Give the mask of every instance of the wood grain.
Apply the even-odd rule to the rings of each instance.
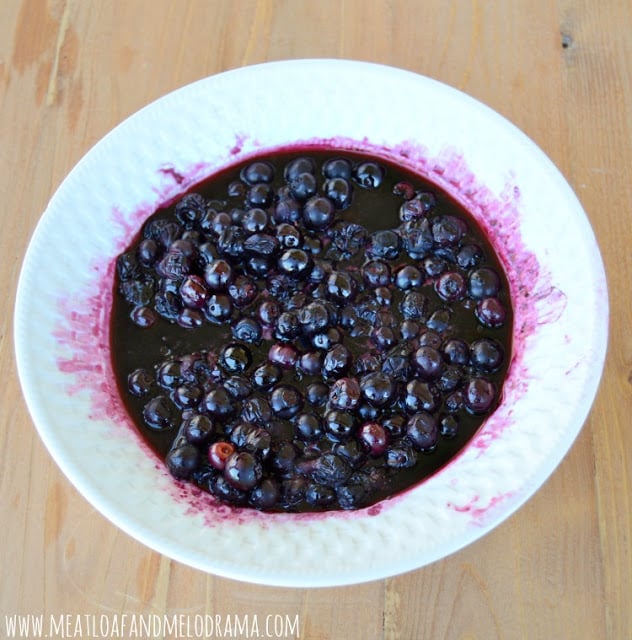
[[[459,1],[367,0],[266,0],[5,0],[0,3],[0,197],[0,278],[6,289],[0,301],[0,522],[2,526],[0,618],[17,613],[202,613],[299,616],[302,639],[561,639],[632,638],[632,541],[632,339],[630,203],[632,199],[632,5],[626,0]],[[248,585],[200,573],[154,553],[122,533],[91,508],[62,475],[39,440],[21,397],[14,361],[12,323],[14,295],[22,257],[39,216],[62,179],[91,146],[121,120],[163,94],[212,73],[277,58],[342,57],[390,64],[434,77],[473,95],[509,118],[537,142],[565,174],[587,211],[605,260],[611,295],[611,334],[604,379],[586,427],[557,471],[523,508],[486,537],[449,558],[408,574],[355,587],[293,590]]]

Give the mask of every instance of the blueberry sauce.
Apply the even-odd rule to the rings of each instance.
[[[252,158],[207,179],[170,205],[155,211],[117,261],[110,332],[112,363],[123,402],[138,429],[175,478],[193,483],[225,503],[267,511],[320,511],[363,508],[414,485],[441,468],[463,448],[498,405],[510,361],[513,314],[506,275],[488,239],[470,215],[438,186],[389,161],[353,152],[306,148]]]

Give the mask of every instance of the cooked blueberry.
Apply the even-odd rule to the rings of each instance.
[[[334,489],[321,484],[312,483],[307,486],[305,493],[305,499],[307,503],[313,506],[321,507],[332,504],[336,499],[336,493]]]
[[[169,470],[173,476],[179,479],[184,479],[188,478],[198,465],[200,461],[200,455],[198,449],[194,446],[190,444],[184,444],[170,450],[166,457],[166,463]]]
[[[268,327],[275,324],[281,313],[281,305],[275,300],[269,299],[271,300],[264,300],[259,306],[257,312],[258,319],[263,325]]]
[[[353,193],[353,188],[349,180],[342,177],[334,177],[334,178],[327,179],[323,185],[323,192],[331,202],[333,202],[335,208],[343,210],[349,207],[352,201]]]
[[[352,176],[352,170],[353,170],[351,162],[347,159],[342,157],[336,157],[328,160],[323,163],[322,172],[325,177],[329,179],[340,178],[349,180]]]
[[[258,160],[249,164],[242,169],[240,176],[247,184],[252,185],[259,183],[264,183],[268,184],[272,182],[274,178],[275,172],[274,166],[270,162],[262,160]]]
[[[387,431],[380,423],[374,422],[367,422],[360,427],[358,434],[358,438],[371,457],[378,457],[385,453],[388,441]]]
[[[215,426],[211,419],[207,416],[195,413],[185,420],[184,427],[184,434],[187,441],[196,445],[200,445],[208,441],[215,431]]]
[[[326,453],[313,461],[309,468],[309,475],[314,481],[326,486],[334,488],[344,483],[351,474],[352,470],[347,461],[342,457],[333,453]]]
[[[436,447],[438,434],[438,426],[436,418],[430,413],[426,411],[421,411],[412,415],[408,420],[406,432],[408,438],[416,449],[423,452],[430,451]]]
[[[434,242],[441,246],[446,246],[457,245],[462,237],[467,231],[467,227],[461,219],[451,215],[442,215],[434,218],[431,226]]]
[[[246,191],[246,202],[250,207],[259,208],[266,208],[270,206],[274,199],[274,191],[272,187],[265,183],[260,183],[252,186]]]
[[[375,162],[370,161],[366,162],[363,162],[356,167],[353,173],[353,177],[356,182],[363,187],[369,189],[376,189],[380,187],[385,177],[385,172],[384,168]]]
[[[470,296],[478,300],[485,298],[496,296],[500,289],[500,279],[496,271],[488,267],[480,267],[470,272],[468,280],[468,291]]]
[[[442,417],[439,423],[439,431],[442,437],[449,439],[451,439],[457,436],[459,431],[459,423],[457,419],[454,415],[447,415]]]
[[[388,448],[385,453],[385,461],[387,466],[391,468],[398,469],[410,468],[415,466],[417,462],[417,455],[411,446],[404,444],[399,444]]]
[[[228,345],[222,349],[220,356],[220,363],[224,370],[231,374],[237,374],[242,373],[249,367],[252,362],[252,357],[251,353],[247,347],[239,343],[234,343]]]
[[[481,300],[477,303],[476,310],[476,316],[480,323],[489,328],[497,328],[504,325],[506,317],[506,311],[504,306],[498,298],[494,297],[489,297]]]
[[[496,398],[496,390],[492,381],[482,377],[473,377],[467,381],[464,391],[464,399],[467,409],[474,414],[484,414],[491,408]]]
[[[195,407],[198,405],[202,396],[202,391],[199,386],[182,385],[173,390],[172,398],[175,405],[181,409],[187,409]]]
[[[291,385],[282,384],[274,388],[270,396],[270,404],[273,412],[281,418],[290,418],[299,413],[303,406],[304,400],[302,395],[297,388]]]
[[[393,260],[397,258],[401,249],[401,238],[395,231],[389,230],[380,230],[371,234],[367,248],[367,254],[376,259],[380,259]]]
[[[305,203],[303,210],[303,221],[308,228],[314,230],[322,230],[329,226],[333,221],[335,214],[334,204],[329,198],[321,196],[314,196]]]
[[[132,322],[137,326],[141,328],[148,328],[154,325],[157,320],[157,316],[153,309],[146,306],[141,306],[133,309],[130,315]]]
[[[346,373],[349,369],[352,358],[348,348],[341,344],[337,344],[326,352],[322,367],[324,375],[330,377],[338,377]]]
[[[306,399],[309,404],[316,407],[324,405],[328,398],[329,391],[329,387],[325,384],[321,382],[315,382],[310,384],[306,388]]]
[[[295,311],[285,311],[280,314],[276,324],[275,336],[282,340],[291,340],[297,336],[300,331],[300,327],[298,315]]]
[[[295,425],[296,433],[302,440],[309,441],[314,441],[320,439],[323,434],[323,426],[321,418],[314,413],[302,413],[297,416]]]
[[[218,258],[207,264],[204,271],[204,278],[209,288],[213,291],[224,291],[233,280],[234,275],[232,266],[224,259]]]
[[[237,307],[244,307],[253,302],[258,294],[258,290],[256,282],[251,278],[247,276],[237,276],[228,286],[228,295]]]
[[[261,257],[269,257],[275,254],[279,247],[279,240],[270,234],[262,233],[254,233],[244,240],[244,248],[246,251]]]
[[[252,373],[253,384],[258,388],[264,390],[270,389],[282,379],[282,371],[280,367],[275,364],[265,362],[257,367]]]
[[[231,300],[227,295],[221,294],[213,294],[208,297],[204,311],[205,317],[211,321],[216,322],[223,322],[230,318],[233,309]]]
[[[303,249],[288,249],[282,253],[278,261],[278,265],[281,271],[286,274],[295,277],[300,277],[308,274],[312,263],[310,256]]]
[[[277,365],[283,369],[291,369],[296,365],[298,357],[298,353],[295,347],[290,344],[278,343],[271,346],[268,353],[268,358],[270,362]]]
[[[162,277],[172,279],[178,281],[182,280],[185,276],[189,274],[191,270],[191,261],[187,256],[179,252],[173,251],[168,251],[160,261],[156,268],[157,273]]]
[[[380,372],[374,372],[366,375],[361,379],[360,384],[363,395],[370,404],[379,407],[383,406],[391,400],[394,392],[394,386],[392,380],[387,374]]]
[[[422,410],[429,412],[434,411],[438,405],[438,395],[434,388],[427,382],[419,380],[410,380],[405,388],[404,402],[406,408],[411,414]]]
[[[322,352],[318,351],[310,351],[302,354],[300,356],[297,363],[298,370],[303,373],[309,375],[317,375],[321,373],[324,356]]]
[[[348,272],[340,271],[333,271],[329,276],[327,280],[327,292],[329,297],[334,301],[342,303],[352,301],[356,295],[357,289],[357,284],[354,278]]]
[[[205,395],[200,404],[200,410],[214,417],[220,418],[224,418],[231,415],[235,412],[235,407],[234,400],[225,388],[220,386],[211,390]]]
[[[403,290],[407,290],[419,287],[423,283],[422,275],[419,269],[413,265],[406,265],[396,271],[395,278],[395,283],[398,288]]]
[[[449,302],[460,300],[464,297],[467,291],[467,286],[465,278],[461,273],[449,271],[441,274],[434,282],[434,288],[439,297],[443,300]]]
[[[303,172],[290,179],[289,184],[291,196],[299,201],[305,201],[307,200],[316,194],[318,186],[317,180],[313,173]]]
[[[345,439],[351,436],[357,426],[356,419],[352,413],[335,409],[327,411],[324,417],[324,424],[326,432],[336,439]]]
[[[284,177],[287,182],[304,173],[314,174],[316,171],[316,165],[312,157],[305,156],[301,156],[287,163],[284,169]]]
[[[202,309],[206,303],[209,293],[206,283],[200,276],[194,275],[190,275],[183,280],[180,286],[180,295],[185,306],[194,309]]]
[[[175,216],[182,225],[186,227],[198,222],[202,218],[206,211],[206,202],[202,195],[195,193],[185,195],[175,206],[174,211]]]
[[[145,368],[138,368],[128,375],[128,388],[131,394],[137,397],[142,397],[148,394],[150,391],[154,381],[153,377]]]
[[[420,377],[424,380],[434,380],[440,376],[444,367],[444,363],[443,358],[439,350],[431,346],[425,345],[418,348],[413,357],[413,362]]]
[[[276,228],[276,237],[281,247],[288,249],[294,249],[301,248],[303,241],[303,236],[300,230],[295,225],[288,223],[281,223]]]
[[[402,225],[399,230],[403,249],[408,255],[412,259],[418,260],[424,258],[433,247],[433,238],[428,219],[425,218],[420,221],[408,222]]]
[[[381,366],[382,373],[392,380],[399,381],[405,381],[409,376],[411,370],[410,349],[407,345],[400,345],[395,346],[384,355]]]
[[[171,429],[174,425],[175,413],[173,405],[166,396],[158,395],[147,402],[143,408],[143,418],[147,426],[155,430]]]
[[[251,344],[257,344],[261,341],[262,335],[262,329],[260,324],[253,318],[247,317],[243,317],[233,326],[232,331],[234,338],[237,340]]]
[[[251,490],[249,498],[249,503],[255,508],[264,510],[269,509],[275,506],[279,500],[281,493],[279,483],[275,480],[271,478],[263,478],[260,483]]]
[[[405,295],[400,305],[400,310],[403,316],[407,320],[418,320],[423,318],[426,314],[428,303],[426,296],[419,291],[408,291]]]
[[[470,346],[470,361],[473,367],[482,372],[490,373],[498,370],[503,363],[504,357],[504,351],[501,344],[495,339],[486,337],[475,340]]]
[[[223,473],[227,482],[236,488],[242,490],[248,490],[253,488],[261,480],[262,474],[261,464],[252,453],[245,451],[240,451],[232,454],[226,461]]]
[[[361,395],[360,385],[357,379],[349,377],[337,379],[332,385],[329,396],[329,400],[332,407],[343,410],[351,410],[357,407],[360,401]]]

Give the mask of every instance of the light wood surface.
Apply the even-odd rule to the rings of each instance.
[[[6,633],[5,617],[17,614],[115,615],[141,613],[299,616],[301,639],[340,639],[626,639],[632,637],[632,306],[630,298],[632,275],[632,4],[629,0],[381,0],[199,0],[0,0],[0,280],[4,289],[0,310],[0,638]],[[611,297],[611,336],[604,378],[592,412],[572,450],[544,487],[517,513],[486,537],[443,561],[405,575],[353,587],[297,590],[254,586],[206,575],[152,552],[115,528],[86,502],[61,473],[38,438],[21,396],[14,363],[12,316],[17,277],[28,240],[52,193],[78,160],[117,123],[162,94],[207,75],[250,63],[301,57],[338,57],[381,62],[425,74],[464,90],[509,118],[541,146],[567,177],[585,207],[605,258]]]

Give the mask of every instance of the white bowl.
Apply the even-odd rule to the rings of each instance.
[[[522,133],[496,113],[466,95],[428,78],[385,66],[341,60],[297,60],[246,67],[207,78],[169,94],[138,112],[109,133],[78,163],[58,189],[37,226],[25,258],[17,292],[15,334],[19,375],[32,418],[45,444],[65,474],[91,504],[122,529],[155,550],[181,562],[218,575],[263,584],[291,586],[342,585],[386,577],[426,565],[469,544],[500,523],[538,489],[566,454],[588,414],[601,376],[607,343],[608,299],[603,266],[593,234],[579,201],[550,160]],[[364,510],[313,515],[271,514],[221,507],[192,487],[175,482],[137,434],[118,396],[110,364],[108,324],[115,259],[155,208],[221,167],[258,152],[298,142],[315,142],[374,153],[408,166],[438,184],[464,204],[488,232],[507,270],[515,308],[514,351],[502,403],[458,457],[428,480],[394,498]]]

